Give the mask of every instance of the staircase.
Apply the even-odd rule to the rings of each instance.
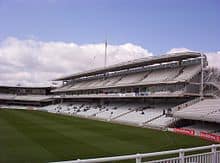
[[[118,115],[118,116],[112,118],[109,120],[114,120],[125,115],[134,111],[136,110],[129,110],[129,111]]]
[[[161,114],[161,115],[155,117],[142,123],[142,125],[144,125],[150,122],[163,116],[165,114]]]

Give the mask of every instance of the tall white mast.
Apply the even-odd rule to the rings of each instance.
[[[104,67],[108,66],[107,65],[107,38],[105,41],[105,54],[104,63]]]

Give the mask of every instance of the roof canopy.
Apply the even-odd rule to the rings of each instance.
[[[66,80],[67,80],[79,78],[81,77],[94,75],[107,72],[123,70],[124,69],[134,68],[137,67],[150,65],[159,63],[175,61],[178,61],[190,58],[195,58],[201,56],[201,53],[195,52],[183,52],[181,53],[176,53],[168,54],[157,56],[144,58],[128,61],[113,65],[107,67],[94,69],[78,73],[56,79],[53,81]]]

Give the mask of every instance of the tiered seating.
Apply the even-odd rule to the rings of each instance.
[[[111,104],[107,106],[105,106],[105,110],[104,111],[97,114],[96,113],[96,117],[103,119],[109,120],[114,119],[114,118],[124,114],[130,111],[128,108],[129,108],[128,105],[129,104],[116,103],[115,104]]]
[[[102,111],[102,110],[99,109],[101,108],[86,108],[79,111],[81,112],[78,112],[78,115],[81,115],[86,117],[90,117],[94,116]]]
[[[43,110],[45,110],[52,113],[56,113],[57,112],[56,107],[57,109],[58,105],[47,105],[49,106],[45,106],[38,109]]]
[[[66,91],[71,87],[73,86],[70,84],[66,85],[65,85],[61,87],[56,89],[58,91]]]
[[[58,105],[54,108],[53,112],[54,110],[54,113],[61,113],[62,107],[62,105]]]
[[[168,118],[164,116],[163,116],[165,108],[165,107],[161,106],[157,106],[153,107],[147,106],[144,104],[132,103],[114,102],[116,103],[105,104],[101,105],[96,103],[81,103],[79,102],[77,103],[54,105],[44,107],[40,108],[49,111],[47,112],[73,115],[87,117],[100,119],[108,121],[114,121],[134,124],[138,125],[155,126],[159,127],[166,126],[170,123],[172,118]]]
[[[51,105],[43,107],[40,108],[40,110],[44,109],[42,110],[47,110],[49,112],[54,113],[69,114],[70,109],[68,105],[66,104],[58,104],[60,105],[56,104],[57,105]]]
[[[50,96],[40,95],[18,95],[20,96],[16,96],[12,99],[16,100],[20,100],[23,101],[21,100],[28,101],[37,101],[48,100],[46,99],[50,98]]]
[[[86,88],[91,88],[106,87],[114,85],[117,81],[118,81],[123,77],[111,77],[113,78],[101,79],[86,81],[82,81],[75,83],[71,88],[70,86],[69,90],[76,90]]]
[[[191,65],[183,67],[173,68],[163,68],[157,69],[147,70],[144,72],[140,72],[128,74],[123,76],[123,75],[116,76],[104,78],[94,79],[91,80],[79,81],[72,85],[67,85],[63,87],[57,89],[57,91],[76,90],[84,89],[97,88],[113,87],[122,86],[130,84],[148,84],[164,82],[189,81],[193,76],[194,76],[199,73],[201,69],[200,65],[196,64],[197,65]]]
[[[65,114],[69,114],[70,109],[68,105],[63,105],[59,107],[61,108],[57,111],[62,113]]]
[[[0,99],[9,100],[13,100],[28,101],[39,101],[46,100],[50,98],[51,98],[51,96],[41,95],[22,95],[6,94],[0,94]]]
[[[79,111],[74,114],[76,114],[87,117],[95,116],[97,114],[103,111],[104,107],[103,106],[99,106],[95,104],[88,104],[90,103],[86,104],[80,107],[79,106],[77,111]]]
[[[180,81],[184,81],[189,80],[195,75],[199,72],[201,71],[201,69],[200,65],[191,65],[193,66],[188,66],[184,68],[182,73],[178,76],[177,76],[175,80]]]
[[[113,85],[120,80],[121,80],[122,77],[120,76],[116,77],[114,77],[106,79],[106,83],[105,81],[104,86],[108,86],[106,87]]]
[[[99,79],[99,82],[96,82],[96,84],[94,86],[98,88],[98,87],[102,87],[106,85],[106,83],[108,83],[110,79],[106,79],[102,78],[104,79]]]
[[[179,73],[180,69],[178,68],[174,68],[172,69],[164,69],[152,70],[152,71],[146,78],[141,81],[141,83],[146,83],[159,82],[171,80],[175,80],[174,79]]]
[[[220,122],[220,107],[219,109],[220,103],[220,99],[208,99],[201,101],[195,104],[180,110],[174,113],[174,116],[186,119],[203,120],[214,122]]]
[[[69,88],[69,90],[73,90],[82,88],[87,86],[87,84],[88,86],[90,82],[93,82],[91,81],[81,81],[79,82],[78,82],[74,84],[73,85],[73,86]]]
[[[152,119],[156,118],[161,115],[163,114],[163,109],[161,108],[146,108],[146,109],[142,107],[138,107],[140,108],[137,108],[132,112],[129,113],[116,119],[118,121],[120,121],[130,123],[140,124],[140,125],[151,120]]]
[[[164,115],[160,117],[153,120],[146,124],[149,126],[156,127],[161,127],[161,128],[169,126],[173,121],[174,123],[175,118],[171,117],[167,117]]]
[[[124,76],[118,83],[117,81],[117,85],[120,84],[118,85],[123,84],[121,85],[125,84],[136,83],[143,79],[144,79],[144,77],[150,72],[144,72],[140,73],[137,73]]]

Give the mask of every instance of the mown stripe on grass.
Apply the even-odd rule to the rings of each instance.
[[[133,127],[90,120],[67,116],[58,115],[44,112],[23,110],[2,110],[0,113],[0,119],[4,120],[11,126],[24,135],[29,140],[35,144],[30,146],[30,148],[35,148],[39,146],[52,155],[51,157],[45,156],[41,156],[46,161],[53,161],[95,157],[128,154],[140,152],[147,152],[195,146],[209,144],[209,142],[196,138],[178,135],[171,133],[141,128]],[[38,156],[37,151],[34,157]]]
[[[167,132],[163,132],[151,129],[145,129],[137,127],[121,125],[119,124],[113,124],[106,122],[101,122],[97,121],[78,118],[75,117],[65,116],[56,115],[52,114],[51,116],[38,112],[41,117],[45,116],[52,119],[56,119],[56,121],[64,122],[68,124],[73,125],[72,127],[76,127],[84,130],[93,132],[100,133],[106,137],[115,138],[125,141],[127,141],[130,143],[135,142],[133,143],[145,144],[145,151],[146,149],[146,144],[151,146],[151,143],[154,147],[156,145],[160,146],[162,150],[172,147],[176,147],[178,144],[182,147],[188,147],[197,146],[198,143],[203,143],[203,145],[207,145],[207,141],[204,141],[198,138],[187,136],[174,134],[174,133]],[[77,126],[73,126],[76,122]],[[35,114],[35,112],[34,112],[30,114]]]
[[[0,133],[1,131],[0,138],[0,162],[2,163],[7,162],[43,162],[46,160],[52,159],[53,158],[53,154],[52,154],[43,148],[38,144],[37,144],[30,139],[24,134],[18,130],[15,126],[10,125],[7,121],[2,118],[2,113],[0,110]]]
[[[66,122],[64,127],[62,123],[63,121],[63,116],[57,117],[56,122],[59,122],[59,123],[54,123],[54,121],[48,120],[52,117],[47,117],[47,119],[43,119],[42,116],[37,113],[31,113],[34,115],[27,117],[29,118],[34,119],[40,123],[48,124],[53,125],[49,128],[52,128],[58,132],[62,133],[62,134],[70,137],[74,137],[79,140],[83,140],[90,144],[94,144],[92,145],[99,147],[97,148],[102,148],[102,153],[107,149],[111,149],[113,145],[114,147],[115,145],[111,142],[115,142],[118,146],[117,150],[118,152],[122,152],[126,151],[124,146],[132,146],[132,148],[136,150],[133,152],[137,152],[137,150],[144,149],[146,152],[146,147],[150,146],[149,147],[148,150],[152,150],[151,145],[149,146],[151,143],[155,145],[158,143],[159,146],[161,142],[159,139],[157,142],[151,140],[152,138],[152,134],[160,133],[159,131],[149,130],[150,131],[146,134],[136,133],[131,129],[137,130],[137,131],[141,129],[137,128],[133,128],[135,127],[129,128],[132,132],[127,132],[129,131],[126,126],[120,126],[121,128],[119,131],[118,128],[119,126],[112,124],[108,125],[108,123],[105,123],[103,128],[103,123],[101,122],[96,123],[96,121],[92,121],[89,123],[84,123],[80,126],[78,122],[76,127],[74,123],[77,120],[73,119],[75,118],[69,119],[66,117],[69,121],[73,120],[74,122],[67,123]],[[72,132],[73,127],[75,132],[80,133],[80,135],[78,135]],[[85,120],[79,119],[79,123],[81,121],[87,121]],[[168,141],[167,137],[165,135],[164,138]],[[143,138],[146,138],[144,142]],[[59,121],[61,117],[61,122],[60,122]],[[110,150],[111,154],[113,153]],[[130,149],[128,152],[130,153]],[[62,129],[65,128],[65,130]],[[170,144],[169,141],[168,144]],[[148,144],[148,146],[145,145]],[[40,117],[35,117],[38,116]],[[102,125],[99,124],[101,123]],[[90,127],[85,127],[88,126]],[[75,137],[78,136],[80,137]]]
[[[60,117],[58,117],[57,121],[51,120],[47,117],[48,118],[42,118],[42,116],[37,113],[34,114],[29,112],[30,113],[26,113],[30,116],[26,116],[23,112],[22,114],[18,113],[17,114],[29,120],[33,120],[36,123],[42,124],[46,126],[49,124],[50,128],[58,132],[64,136],[69,137],[77,141],[85,143],[89,147],[94,150],[95,149],[100,149],[100,154],[97,155],[101,156],[105,156],[102,154],[105,153],[109,155],[115,154],[111,149],[115,147],[115,142],[118,146],[117,151],[121,152],[125,151],[125,146],[131,146],[135,149],[137,149],[144,146],[142,143],[140,144],[129,142],[128,141],[119,139],[110,135],[107,136],[102,132],[103,128],[102,126],[100,130],[97,130],[97,126],[95,126],[90,127],[95,129],[93,130],[88,130],[88,128],[81,127],[77,127],[81,125],[74,126],[74,123],[69,123],[68,126],[66,122],[64,126],[61,122],[57,122]],[[87,123],[82,125],[85,126],[92,125]],[[114,132],[110,129],[106,130],[109,132]],[[76,134],[76,133],[80,133],[81,134]],[[96,121],[91,121],[94,122]]]
[[[125,151],[123,145],[127,146],[128,145],[133,146],[136,152],[141,152],[143,148],[145,153],[147,147],[148,152],[153,150],[152,146],[159,146],[162,150],[166,149],[170,149],[170,147],[176,147],[178,143],[183,147],[194,146],[198,145],[196,144],[202,140],[195,138],[189,137],[166,132],[156,131],[157,130],[144,129],[135,127],[123,126],[115,124],[112,124],[90,120],[87,120],[65,116],[53,115],[49,115],[39,112],[25,112],[34,116],[38,116],[38,118],[43,118],[42,121],[44,123],[50,123],[56,121],[55,125],[51,127],[59,132],[63,132],[63,129],[66,128],[65,133],[72,137],[79,135],[72,135],[71,129],[78,133],[81,133],[79,139],[85,141],[89,140],[88,144],[94,142],[94,145],[100,144],[98,143],[103,141],[96,142],[95,140],[107,140],[112,142],[119,143],[119,147],[121,145],[122,150]],[[89,141],[93,137],[96,139],[93,141]],[[182,142],[179,142],[179,139],[183,139]],[[116,150],[120,152],[120,148]],[[52,121],[46,121],[50,119]],[[203,144],[206,144],[205,140]],[[104,141],[107,146],[106,141]],[[120,126],[120,131],[119,129]]]
[[[95,156],[99,153],[102,153],[103,151],[83,141],[81,141],[80,135],[76,134],[78,132],[74,132],[74,137],[68,137],[63,134],[60,133],[63,131],[56,132],[58,131],[51,129],[56,126],[56,123],[51,123],[51,125],[47,125],[49,124],[43,122],[48,122],[46,119],[38,118],[34,115],[28,114],[26,112],[16,111],[15,112],[11,112],[11,114],[9,114],[10,118],[8,116],[9,120],[10,125],[11,124],[37,144],[41,145],[43,147],[48,151],[49,151],[54,154],[54,159],[57,160],[57,158],[69,159],[70,158],[88,157]],[[18,123],[14,123],[15,121],[20,122]],[[11,122],[10,119],[14,119]]]

